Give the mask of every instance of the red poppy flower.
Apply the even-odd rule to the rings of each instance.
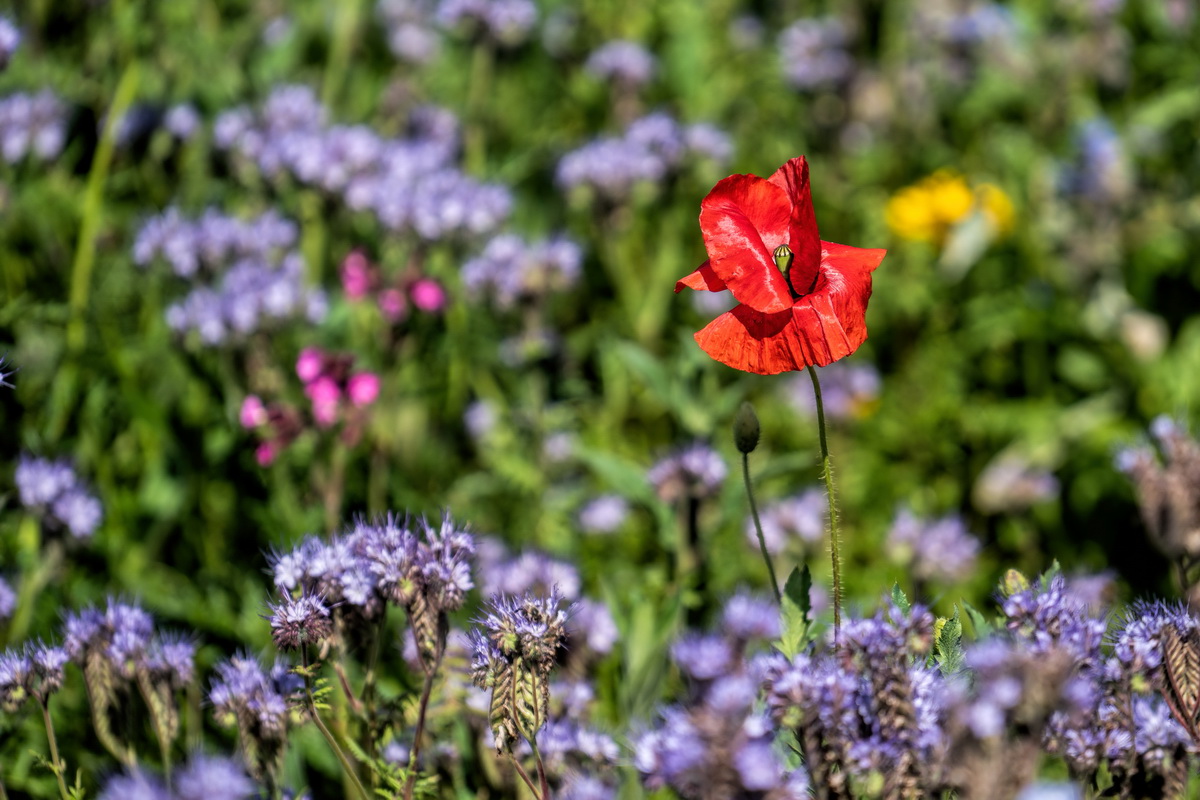
[[[771,374],[802,369],[809,365],[824,366],[853,353],[867,337],[865,314],[871,291],[871,273],[883,259],[886,250],[856,248],[820,240],[812,202],[807,160],[802,156],[785,162],[769,179],[741,174],[723,178],[703,200],[699,219],[709,260],[676,284],[676,292],[686,288],[711,291],[729,290],[740,304],[696,333],[694,337],[704,351],[721,363],[750,373]]]

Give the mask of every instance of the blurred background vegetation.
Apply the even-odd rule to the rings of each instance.
[[[395,510],[454,517],[518,550],[536,548],[577,565],[587,594],[607,601],[622,635],[601,698],[611,723],[623,722],[631,653],[663,648],[652,632],[672,622],[678,530],[688,513],[646,478],[660,458],[697,440],[712,444],[730,468],[716,495],[698,503],[702,588],[682,598],[697,622],[742,585],[764,590],[767,575],[751,538],[730,427],[737,405],[752,400],[764,425],[762,443],[750,460],[764,506],[819,483],[808,377],[743,375],[707,359],[690,338],[715,312],[672,288],[705,257],[696,220],[700,201],[715,181],[734,171],[768,175],[789,157],[807,154],[822,238],[890,252],[876,273],[865,346],[823,373],[832,415],[831,448],[840,488],[849,605],[867,609],[896,581],[947,613],[959,597],[984,608],[1003,569],[1038,572],[1056,558],[1068,574],[1108,572],[1122,596],[1177,594],[1165,559],[1148,545],[1129,482],[1113,465],[1118,449],[1141,441],[1153,416],[1193,419],[1200,385],[1200,148],[1200,23],[1187,0],[735,2],[539,2],[532,23],[502,31],[438,17],[437,3],[30,0],[3,10],[21,37],[0,77],[0,99],[49,90],[60,101],[61,145],[45,156],[7,144],[0,168],[0,349],[19,370],[0,394],[0,444],[9,457],[68,458],[104,505],[104,519],[89,541],[69,540],[21,635],[53,636],[62,611],[115,594],[137,598],[165,624],[198,632],[205,664],[239,648],[266,649],[267,554],[366,514]],[[268,117],[264,103],[284,85],[308,86],[334,124],[368,126],[379,138],[405,137],[431,103],[458,121],[453,160],[467,177],[511,192],[510,212],[490,230],[424,237],[285,169],[273,172],[221,138],[219,119],[238,106]],[[210,208],[244,220],[270,211],[295,222],[306,285],[325,292],[324,312],[262,325],[214,344],[174,329],[166,311],[196,286],[159,259],[136,264],[138,232],[171,206],[190,219]],[[684,156],[615,193],[561,178],[562,158],[652,112],[726,133],[732,151]],[[238,422],[247,395],[308,414],[296,358],[309,346],[344,355],[382,379],[377,401],[329,428],[306,422],[265,467],[256,453],[265,437]],[[463,268],[495,234],[567,238],[581,248],[578,275],[523,292],[509,305],[465,282]],[[956,514],[981,545],[969,572],[931,578],[887,538],[902,508],[925,520]],[[430,278],[446,297],[398,317],[343,287],[345,258],[359,250],[383,283]],[[45,544],[31,533],[8,470],[0,470],[0,572],[16,587],[35,570]],[[638,44],[654,58],[648,81],[603,77],[588,56],[618,38]],[[824,544],[793,537],[777,556],[780,574],[807,560],[820,587],[829,583]],[[608,535],[584,531],[578,514],[592,499],[615,493],[629,512]],[[171,130],[167,113],[183,105],[196,112],[192,129]],[[3,763],[29,747],[14,736],[0,750]]]

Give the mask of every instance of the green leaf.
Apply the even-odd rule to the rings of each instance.
[[[898,582],[894,584],[891,594],[891,601],[902,611],[905,616],[909,615],[911,609],[911,605],[906,596],[899,586]]]
[[[958,672],[962,669],[964,660],[962,642],[962,626],[957,607],[951,619],[940,618],[936,624],[935,660],[942,674],[947,677]]]
[[[1061,567],[1057,559],[1054,559],[1049,567],[1039,578],[1039,583],[1043,586],[1047,586],[1053,578],[1061,574]]]
[[[966,601],[962,601],[962,605],[966,612],[974,627],[977,639],[983,639],[991,635],[995,631],[995,626],[979,611]]]
[[[782,633],[779,645],[780,651],[790,659],[800,652],[807,644],[811,623],[809,616],[811,609],[810,593],[812,582],[809,567],[805,564],[802,568],[794,568],[787,581],[782,599],[781,620]]]

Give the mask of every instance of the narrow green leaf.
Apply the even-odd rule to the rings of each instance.
[[[905,616],[909,615],[911,609],[911,605],[906,596],[899,586],[898,582],[894,584],[891,594],[892,602],[902,611]]]
[[[995,631],[995,626],[979,611],[969,603],[963,600],[962,605],[966,612],[975,630],[976,638],[981,640],[989,636]]]
[[[939,619],[936,628],[935,659],[942,674],[947,677],[958,672],[962,669],[964,660],[962,641],[962,624],[956,607],[953,617],[946,619]]]
[[[810,616],[811,609],[810,592],[812,583],[809,569],[806,563],[803,567],[793,569],[786,583],[782,601],[782,631],[779,648],[789,659],[801,652],[807,643],[811,624]]]

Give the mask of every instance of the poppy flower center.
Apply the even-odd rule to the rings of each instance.
[[[784,277],[790,292],[794,300],[800,297],[792,286],[789,275],[790,269],[794,260],[794,254],[790,247],[786,244],[781,244],[773,250],[773,258],[778,269]]]

